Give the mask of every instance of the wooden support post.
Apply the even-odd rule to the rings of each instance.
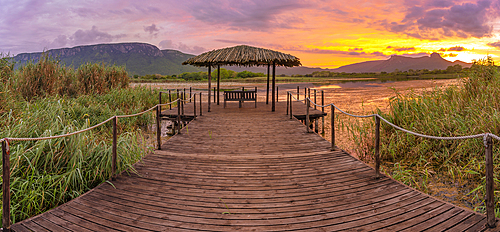
[[[290,96],[290,92],[287,92],[287,108],[286,112],[287,116],[289,112],[289,108]]]
[[[190,92],[189,97],[190,98],[189,102],[192,102],[191,98],[192,96],[192,87],[189,88],[189,94]]]
[[[379,173],[380,163],[379,151],[380,145],[380,118],[377,116],[375,116],[375,176],[377,179],[380,178],[380,171]]]
[[[157,132],[156,130],[157,136],[158,150],[161,150],[161,114],[160,107],[159,105],[157,109],[156,120],[156,125]]]
[[[278,86],[276,86],[276,102],[280,101],[279,100],[279,93]]]
[[[332,151],[336,150],[335,147],[335,108],[332,104],[331,107],[331,149]]]
[[[200,116],[202,116],[202,93],[200,92],[199,94],[200,98],[199,102],[200,106]]]
[[[321,103],[321,105],[323,105],[322,109],[322,113],[326,112],[325,111],[324,100],[324,92],[322,89],[321,94],[322,92],[321,100],[322,98]],[[323,115],[322,120],[322,134],[324,137],[325,133],[325,118]]]
[[[312,132],[310,130],[310,126],[309,128],[310,124],[309,113],[310,109],[309,111],[310,103],[310,99],[306,99],[305,102],[306,100],[306,117],[305,122],[306,120],[307,133],[308,133]]]
[[[193,103],[194,111],[194,119],[195,121],[197,116],[196,107],[196,94],[194,94],[193,97],[193,101],[194,105]]]
[[[183,89],[183,94],[181,95],[185,98],[183,100],[187,99],[186,98],[185,92],[186,94],[186,88]]]
[[[300,100],[300,98],[299,95],[300,97],[299,90],[299,86],[297,86],[297,100]]]
[[[293,117],[292,109],[293,101],[291,97],[290,100],[290,119],[294,118]]]
[[[172,101],[171,95],[171,91],[169,88],[168,92],[169,96],[169,103],[173,102]],[[172,107],[172,104],[169,104],[169,108],[171,111]]]
[[[268,104],[269,98],[269,89],[270,73],[270,64],[268,64],[267,73],[267,84],[266,99],[266,104]]]
[[[304,95],[304,99],[307,98],[307,87],[304,87],[304,92],[305,90]]]
[[[208,69],[208,112],[210,112],[211,95],[211,68],[211,64],[209,64]]]
[[[214,103],[216,103],[216,87],[213,88],[214,96]]]
[[[315,105],[314,107],[315,111],[317,108],[316,103],[317,105],[317,91],[318,90],[314,89],[314,101]]]
[[[11,222],[10,211],[10,158],[9,145],[7,141],[3,141],[2,144],[2,157],[3,181],[2,185],[3,193],[2,204],[3,208],[2,217],[3,231],[10,231]]]
[[[275,112],[275,89],[276,85],[275,84],[275,73],[276,65],[274,61],[273,64],[273,68],[272,85],[272,112]]]
[[[219,105],[220,89],[220,65],[217,66],[217,72],[218,70],[217,75],[217,105]]]
[[[485,204],[486,202],[487,225],[490,228],[496,227],[495,209],[494,194],[494,178],[493,174],[494,169],[492,152],[493,148],[492,138],[488,135],[486,138],[485,150],[486,174],[486,199]]]
[[[257,98],[258,100],[257,91],[257,87],[255,87],[254,91],[255,89],[255,100],[256,98],[255,103],[255,108],[257,108]]]
[[[311,90],[309,87],[307,93],[308,91],[308,98],[311,99]]]

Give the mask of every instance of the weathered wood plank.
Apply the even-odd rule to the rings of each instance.
[[[383,175],[376,180],[373,169],[341,150],[331,151],[331,143],[314,133],[307,133],[305,126],[296,119],[291,119],[285,113],[286,102],[276,104],[277,112],[271,113],[271,106],[260,102],[257,108],[246,106],[241,108],[212,105],[211,112],[205,112],[180,133],[171,138],[156,151],[134,165],[138,173],[121,173],[110,184],[104,183],[85,195],[41,215],[15,224],[11,227],[20,231],[33,230],[57,231],[58,227],[73,231],[193,231],[205,230],[218,231],[281,231],[286,230],[319,231],[351,230],[362,231],[408,231],[475,230],[484,228],[487,217],[435,199],[401,184]],[[293,114],[299,116],[306,111],[304,104],[295,102]],[[186,103],[184,110],[186,118],[195,112],[192,103]],[[166,117],[170,112],[177,118],[177,108],[161,112]],[[322,112],[311,107],[311,115],[322,116]]]

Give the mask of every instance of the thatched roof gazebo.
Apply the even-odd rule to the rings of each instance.
[[[272,111],[275,111],[275,67],[278,66],[292,67],[301,65],[299,58],[291,55],[268,49],[253,47],[245,45],[239,45],[239,46],[224,48],[210,51],[189,59],[182,63],[184,65],[191,65],[201,67],[208,67],[208,78],[209,84],[208,89],[209,93],[208,104],[208,109],[210,112],[211,78],[211,67],[218,67],[217,86],[217,105],[219,102],[220,66],[242,66],[246,67],[253,66],[268,66],[267,81],[267,87],[266,104],[268,103],[269,93],[270,68],[271,64],[273,68],[272,83]]]

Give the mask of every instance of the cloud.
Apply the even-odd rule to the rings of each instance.
[[[145,32],[148,32],[150,34],[155,34],[161,30],[155,26],[157,25],[153,24],[149,25],[151,26],[145,26],[143,27]]]
[[[304,22],[301,15],[294,12],[308,7],[308,5],[299,1],[277,0],[272,1],[262,0],[238,1],[215,0],[211,1],[197,0],[199,1],[186,1],[184,5],[185,10],[193,17],[197,20],[212,26],[226,26],[228,29],[240,31],[244,30],[261,31],[268,31],[274,28],[281,28],[290,29],[300,27]]]
[[[106,32],[101,31],[100,32],[96,26],[92,26],[91,30],[84,30],[80,29],[76,31],[73,35],[69,36],[63,35],[59,35],[51,42],[45,42],[48,49],[56,48],[60,48],[66,46],[84,45],[100,43],[109,43],[126,36],[125,34],[113,35]]]
[[[449,49],[443,48],[442,48],[438,50],[442,52],[451,51],[462,51],[467,50],[464,47],[460,46],[454,46],[456,47],[447,48]]]
[[[197,55],[207,51],[207,49],[199,46],[189,46],[181,42],[177,43],[173,43],[173,41],[171,40],[162,40],[159,44],[160,48],[163,49],[173,49],[178,50],[183,52]]]
[[[441,56],[443,57],[457,57],[458,55],[459,54],[450,53],[449,54],[445,54]]]
[[[448,49],[446,50],[448,51],[463,51],[466,49],[464,47],[458,46],[454,46],[456,47],[452,47]]]
[[[489,43],[486,45],[493,47],[499,48],[500,50],[500,41],[498,41],[496,42]]]
[[[401,22],[388,21],[387,19],[376,22],[390,31],[398,33],[404,33],[409,36],[421,39],[429,39],[434,40],[447,37],[460,37],[465,38],[474,37],[478,38],[490,36],[493,28],[489,23],[500,16],[494,4],[489,0],[484,0],[473,3],[468,2],[462,3],[455,3],[451,1],[429,1],[423,4],[417,4],[407,8],[405,17]]]
[[[99,31],[96,26],[92,26],[91,30],[78,30],[69,38],[72,42],[72,43],[76,45],[89,44],[106,42],[110,42],[114,41],[114,40],[125,36],[124,34],[116,35],[112,35],[106,32]]]
[[[413,47],[398,47],[388,46],[387,49],[393,49],[391,50],[399,52],[408,51],[413,51],[417,50]]]
[[[361,48],[351,48],[347,50],[349,51],[340,50],[324,49],[320,49],[316,48],[312,49],[305,48],[300,46],[295,46],[297,47],[287,47],[282,49],[286,50],[304,52],[308,53],[323,54],[345,55],[354,56],[362,56],[360,55],[367,56],[387,56],[381,52],[366,52]]]

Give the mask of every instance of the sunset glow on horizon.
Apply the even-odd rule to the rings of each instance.
[[[500,62],[500,1],[423,0],[419,1],[393,0],[354,1],[316,0],[311,1],[283,0],[270,1],[260,0],[232,1],[228,0],[208,1],[118,1],[87,1],[83,2],[65,1],[20,1],[2,0],[0,11],[0,52],[13,55],[26,52],[39,52],[43,50],[101,43],[142,42],[153,44],[162,49],[173,49],[192,54],[198,54],[215,49],[243,44],[285,52],[299,57],[304,66],[312,67],[333,68],[364,61],[387,59],[392,55],[401,55],[415,57],[424,56],[436,52],[449,61],[459,60],[469,62],[491,56],[496,62]]]

